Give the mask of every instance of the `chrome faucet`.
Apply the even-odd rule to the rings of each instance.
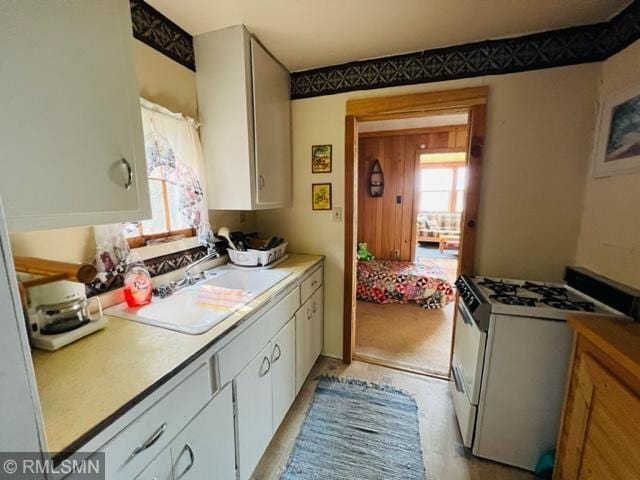
[[[195,283],[205,275],[201,272],[194,276],[191,272],[194,268],[212,259],[220,257],[220,254],[216,251],[210,251],[207,255],[193,262],[186,267],[184,271],[185,279],[187,285],[191,285]]]

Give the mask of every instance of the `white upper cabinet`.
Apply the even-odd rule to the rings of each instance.
[[[0,138],[1,152],[0,194],[4,202],[10,230],[32,230],[136,220],[150,217],[150,210],[138,89],[135,75],[129,0],[98,0],[68,1],[53,1],[0,2],[0,90],[2,94],[2,113],[0,117]]]
[[[196,58],[199,113],[202,124],[201,133],[208,188],[209,209],[252,210],[285,207],[291,203],[291,120],[288,73],[242,25],[196,36],[194,41]]]

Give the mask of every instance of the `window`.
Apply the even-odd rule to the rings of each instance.
[[[432,212],[457,213],[462,212],[464,205],[464,193],[466,185],[466,166],[462,165],[450,166],[429,166],[423,164],[420,173],[420,210],[424,212]]]
[[[143,101],[142,115],[145,138],[145,151],[152,216],[149,220],[123,224],[125,235],[131,247],[140,247],[159,239],[188,237],[196,235],[200,229],[208,227],[206,202],[198,173],[201,169],[201,151],[195,123],[179,114],[172,113],[162,107]]]

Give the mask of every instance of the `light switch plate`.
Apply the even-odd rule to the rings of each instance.
[[[338,222],[342,222],[342,208],[340,207],[334,207],[332,211],[332,213],[333,221]]]

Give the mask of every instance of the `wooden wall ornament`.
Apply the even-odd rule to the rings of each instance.
[[[369,174],[369,193],[371,197],[382,197],[384,193],[384,173],[382,169],[381,165],[378,159],[375,160],[371,167]]]

